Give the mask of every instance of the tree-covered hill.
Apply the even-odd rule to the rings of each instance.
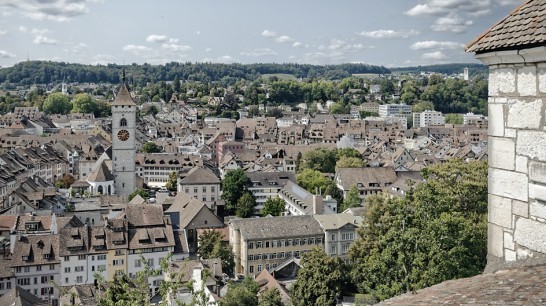
[[[363,64],[346,64],[322,66],[303,64],[278,64],[272,63],[250,64],[188,63],[171,62],[164,65],[134,64],[124,66],[115,64],[101,65],[88,65],[47,61],[25,61],[10,67],[0,69],[0,83],[10,83],[20,85],[24,85],[58,83],[63,81],[72,82],[98,82],[118,83],[122,67],[126,67],[129,82],[143,85],[148,82],[171,81],[177,76],[182,80],[200,81],[204,82],[221,81],[226,84],[231,84],[240,79],[255,80],[263,74],[289,74],[299,78],[320,78],[329,80],[340,79],[359,73],[371,73],[386,74],[391,72],[386,67]]]

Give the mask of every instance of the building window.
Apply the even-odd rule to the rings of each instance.
[[[82,272],[84,270],[84,266],[79,266],[75,267],[75,272]]]
[[[122,265],[124,264],[124,260],[123,259],[119,259],[117,260],[113,260],[113,265],[115,266]]]
[[[36,269],[36,271],[41,271],[42,269],[42,267],[41,266],[37,266]]]
[[[270,241],[265,241],[265,248],[269,248],[270,244]]]
[[[41,283],[43,284],[48,282],[48,277],[46,276],[42,276],[41,279]],[[67,277],[67,281],[68,283],[68,279]]]
[[[287,248],[288,247],[292,246],[292,239],[288,239],[286,243]]]
[[[337,254],[336,245],[332,245],[331,248],[331,254],[335,254],[333,255]]]
[[[254,247],[254,243],[253,242],[249,242],[248,245],[248,249],[253,249]]]
[[[66,273],[70,273],[71,268],[69,267],[65,267],[64,272]]]
[[[127,120],[124,118],[123,117],[120,121],[120,127],[126,127],[127,125]]]
[[[256,249],[262,248],[262,241],[257,241],[256,244]]]
[[[341,251],[343,255],[344,254],[347,253],[349,248],[349,244],[344,244],[340,247],[342,247]]]
[[[136,259],[135,262],[135,267],[141,267],[141,260],[140,259]]]
[[[78,260],[85,260],[86,259],[86,255],[79,255],[78,258]]]
[[[189,194],[189,187],[185,187],[185,193]]]
[[[70,260],[70,256],[64,256],[64,261],[69,261]]]
[[[202,201],[205,202],[206,202],[206,196],[202,196]]]
[[[205,193],[206,193],[206,187],[202,187],[202,192]]]
[[[331,240],[334,241],[336,240],[336,234],[331,234]]]
[[[117,256],[124,255],[124,251],[120,249],[119,249],[115,251],[115,256]]]
[[[154,265],[154,260],[155,259],[152,258],[148,259],[148,265],[149,267],[153,267]]]
[[[251,265],[249,267],[249,273],[254,273],[254,267],[255,266]]]
[[[77,276],[76,282],[78,283],[82,283],[83,281],[83,277],[81,276]]]
[[[30,267],[26,266],[28,267],[24,267],[23,270],[25,272],[30,272]]]
[[[215,191],[215,186],[211,186],[211,192],[214,193]]]
[[[260,264],[258,265],[257,266],[257,272],[261,272],[262,270],[262,265]]]
[[[106,260],[106,255],[97,255],[97,260]]]

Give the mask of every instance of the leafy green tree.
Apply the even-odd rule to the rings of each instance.
[[[242,169],[237,169],[227,173],[222,181],[222,193],[221,197],[226,203],[226,212],[229,214],[234,214],[237,207],[237,203],[247,189],[251,184],[251,182]]]
[[[76,95],[73,99],[72,104],[72,108],[71,112],[74,113],[95,113],[95,112],[97,108],[97,102],[93,99],[87,94],[83,93],[82,93]]]
[[[58,188],[69,188],[76,180],[73,176],[67,173],[65,173],[56,183],[57,186],[58,184]]]
[[[43,111],[47,114],[65,114],[69,113],[72,107],[69,97],[59,92],[56,92],[49,95],[45,100],[43,104]]]
[[[174,79],[173,82],[173,89],[175,93],[179,93],[181,88],[180,79],[177,74]]]
[[[321,172],[317,170],[306,169],[297,176],[297,181],[298,185],[307,190],[313,194],[318,191],[325,191],[331,182],[329,178],[327,177]]]
[[[147,142],[143,145],[142,146],[141,151],[144,153],[160,153],[162,152],[162,148],[153,142]]]
[[[427,110],[434,110],[434,106],[432,102],[428,101],[422,101],[418,103],[417,103],[412,107],[412,111],[416,113],[423,112]]]
[[[237,202],[236,214],[238,217],[245,218],[251,217],[254,213],[255,199],[253,195],[249,192],[245,192],[239,199]]]
[[[358,157],[341,157],[336,163],[336,170],[340,168],[360,168],[364,166],[364,163],[362,158]]]
[[[450,124],[463,124],[464,120],[463,121],[463,116],[459,114],[447,114],[445,117],[445,123]]]
[[[136,195],[140,195],[143,199],[146,199],[149,195],[147,190],[142,189],[138,189],[136,190],[130,194],[129,193],[128,200],[131,201]]]
[[[224,242],[225,238],[221,232],[214,230],[205,230],[199,237],[198,249],[197,252],[199,256],[204,259],[208,259],[219,258],[222,262],[222,268],[224,272],[230,276],[233,272],[234,266],[235,264],[234,259],[234,255],[230,246]]]
[[[177,191],[177,173],[173,171],[169,175],[168,180],[166,183],[165,187],[170,191]]]
[[[294,306],[317,305],[336,305],[337,299],[341,297],[347,281],[347,268],[340,258],[327,255],[321,248],[316,248],[304,254],[301,263],[302,267],[298,272],[295,282],[290,290],[292,294],[292,302]]]
[[[302,158],[303,156],[301,152],[298,152],[295,163],[295,169],[296,173],[299,173],[300,171],[301,164]]]
[[[359,230],[359,237],[350,248],[350,256],[355,265],[352,271],[353,281],[361,293],[369,293],[380,300],[436,284],[446,280],[471,276],[481,273],[486,264],[487,244],[487,165],[484,161],[467,163],[454,158],[446,163],[432,166],[423,170],[422,175],[428,181],[417,186],[403,198],[392,198],[386,195],[367,197],[368,210],[365,215],[364,224]]]
[[[218,306],[227,306],[258,305],[258,299],[257,295],[259,290],[259,286],[257,282],[252,279],[252,278],[248,276],[240,283],[231,283],[228,290],[226,294],[220,302]]]
[[[155,116],[158,112],[159,114],[159,109],[154,105],[151,105],[146,111],[145,115],[150,115]]]
[[[271,107],[270,109],[269,107],[266,113],[266,116],[269,117],[281,118],[283,116],[282,114],[282,110],[278,108],[275,107]]]
[[[348,192],[346,198],[343,202],[343,204],[341,207],[340,212],[344,211],[349,208],[357,207],[361,207],[362,201],[358,190],[356,186],[353,186]]]
[[[280,216],[285,210],[285,203],[283,199],[276,197],[278,198],[268,198],[265,203],[264,209],[262,211],[262,215],[267,216],[267,215],[276,216]]]
[[[298,170],[301,172],[307,169],[317,170],[324,173],[333,173],[335,170],[336,157],[336,153],[334,150],[330,150],[323,148],[320,148],[304,153]]]
[[[248,111],[249,118],[250,117],[256,117],[260,115],[259,110],[260,109],[256,106],[251,106]]]
[[[260,294],[258,306],[283,306],[282,299],[279,289],[275,288],[269,288],[271,289],[267,289]]]

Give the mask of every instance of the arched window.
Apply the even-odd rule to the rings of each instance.
[[[99,194],[103,194],[103,188],[100,184],[97,189],[97,191]]]
[[[127,120],[124,118],[123,117],[120,121],[120,127],[126,127],[127,125]]]

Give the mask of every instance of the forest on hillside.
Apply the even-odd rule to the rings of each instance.
[[[231,85],[240,79],[255,80],[266,74],[288,74],[298,78],[304,78],[334,80],[346,78],[354,74],[387,74],[391,71],[385,67],[362,64],[346,64],[321,66],[304,64],[279,64],[273,63],[251,64],[189,63],[170,62],[164,65],[134,64],[124,66],[115,64],[101,65],[91,65],[46,61],[26,61],[7,68],[0,69],[0,83],[9,83],[17,85],[47,84],[64,82],[97,83],[118,83],[122,68],[126,68],[128,83],[143,86],[149,82],[172,81],[177,75],[181,80],[198,81],[206,83],[219,82],[225,85]]]

